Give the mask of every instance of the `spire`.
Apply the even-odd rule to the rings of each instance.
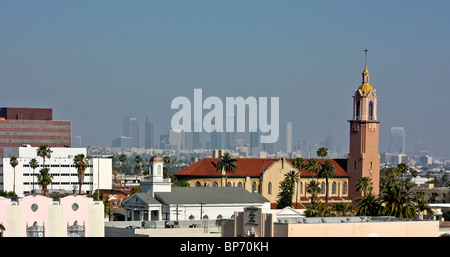
[[[367,54],[368,50],[366,47],[364,51],[365,53],[365,66],[364,70],[362,74],[362,85],[369,85],[369,72],[367,68]]]

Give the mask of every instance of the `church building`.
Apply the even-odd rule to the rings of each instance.
[[[379,194],[380,155],[378,151],[379,139],[379,121],[377,117],[377,98],[376,91],[369,83],[369,72],[367,66],[367,50],[365,50],[366,61],[362,76],[362,84],[354,91],[353,100],[353,110],[349,133],[350,133],[349,152],[347,159],[329,159],[336,171],[336,177],[328,179],[328,203],[352,202],[363,193],[356,192],[356,182],[363,177],[369,177],[374,186],[372,191],[375,195]],[[277,197],[280,183],[289,171],[300,171],[300,178],[295,187],[292,201],[294,208],[302,209],[307,204],[311,202],[311,196],[306,189],[311,180],[318,180],[321,190],[318,196],[322,201],[326,200],[326,180],[303,169],[299,170],[293,166],[294,159],[276,158],[236,158],[236,171],[228,174],[225,180],[225,171],[219,172],[215,169],[219,156],[213,158],[205,158],[184,169],[176,174],[178,180],[188,181],[191,187],[242,187],[251,192],[257,192],[272,202],[272,208],[276,208]],[[325,161],[319,158],[319,162]]]

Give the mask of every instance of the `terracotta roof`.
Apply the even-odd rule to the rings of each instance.
[[[270,165],[279,160],[278,158],[236,158],[236,171],[233,173],[229,173],[227,177],[247,177],[245,176],[256,177],[260,176]],[[198,161],[190,166],[175,174],[175,175],[180,176],[220,177],[221,175],[215,168],[217,164],[218,158],[205,158]],[[347,160],[345,159],[328,159],[336,168],[336,177],[348,177],[348,173],[346,172]],[[311,177],[312,173],[302,169],[301,172],[301,177]],[[293,163],[294,159],[286,159],[287,162]],[[322,159],[317,159],[321,162],[322,162]],[[304,158],[305,162],[308,160]]]

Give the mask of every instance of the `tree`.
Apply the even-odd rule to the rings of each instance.
[[[225,185],[227,185],[228,172],[229,173],[234,173],[237,168],[236,164],[235,163],[237,160],[231,157],[232,156],[228,153],[225,153],[224,155],[220,157],[218,162],[216,166],[216,171],[222,173],[222,171],[225,171]]]
[[[304,163],[304,159],[300,157],[293,159],[293,166],[298,169],[297,179],[296,181],[297,185],[296,196],[296,205],[298,205],[298,197],[299,185],[300,179],[301,173],[300,175],[300,170],[304,169],[305,165]]]
[[[312,203],[313,203],[315,199],[315,195],[320,193],[320,187],[319,183],[315,180],[312,180],[306,187],[306,191],[310,194],[312,195],[311,202]]]
[[[376,196],[370,192],[366,195],[362,197],[356,199],[356,205],[355,209],[357,217],[358,216],[378,216],[382,207],[381,203],[380,198]]]
[[[10,159],[10,164],[13,168],[14,172],[13,181],[13,190],[15,193],[15,175],[16,171],[15,173],[15,168],[18,164],[17,157],[13,156]]]
[[[318,177],[323,178],[325,178],[326,182],[326,198],[325,202],[328,203],[328,196],[329,186],[328,179],[336,177],[336,173],[334,165],[333,166],[329,160],[325,160],[325,161],[322,165],[321,163],[321,168],[318,174]]]
[[[51,158],[51,153],[53,152],[49,146],[45,145],[41,145],[37,150],[37,155],[43,158],[43,168],[45,168],[45,159],[47,158]]]
[[[324,147],[322,147],[318,149],[316,153],[318,154],[316,155],[322,157],[322,159],[326,157],[327,157],[328,153],[328,149]]]
[[[49,168],[44,168],[40,170],[40,175],[39,173],[37,177],[38,181],[38,184],[40,184],[42,188],[42,191],[44,196],[48,196],[48,193],[47,186],[51,184],[53,176],[52,177],[49,173]]]
[[[362,191],[364,197],[370,193],[372,192],[373,186],[372,188],[373,183],[372,183],[370,178],[368,177],[363,177],[357,181],[356,186],[356,191]]]
[[[351,203],[347,203],[342,202],[338,203],[337,203],[332,206],[333,211],[335,212],[336,216],[347,216],[353,212],[353,210],[350,204]]]
[[[35,185],[34,179],[35,181],[35,174],[34,176],[35,170],[39,165],[36,159],[34,158],[30,160],[29,164],[30,166],[33,170],[33,175],[32,173],[33,181],[32,193],[34,194],[35,192],[34,183]]]
[[[78,179],[79,189],[78,194],[81,195],[81,191],[84,180],[85,170],[87,169],[88,165],[88,158],[83,155],[85,154],[77,154],[79,155],[75,155],[73,159],[73,163],[77,169],[77,173]]]
[[[280,182],[280,186],[279,187],[280,191],[277,196],[277,209],[282,209],[286,207],[291,207],[292,205],[292,201],[294,186],[295,180],[294,182],[295,173],[296,172],[292,171],[286,174],[284,180]]]
[[[433,214],[433,212],[429,205],[428,206],[428,202],[424,192],[422,191],[423,192],[418,192],[414,198],[414,199],[416,203],[416,211],[418,214],[420,216],[424,214],[424,212],[427,212],[427,214]]]
[[[324,217],[331,216],[331,209],[329,209],[326,203],[319,200],[311,203],[306,206],[305,215],[307,217]]]
[[[142,169],[141,167],[142,157],[141,159],[140,155],[137,155],[134,159],[134,160],[136,163],[135,170],[134,168],[136,175],[136,180],[138,179],[138,175],[139,175]]]
[[[121,154],[119,157],[120,164],[121,170],[123,174],[125,173],[123,169],[123,164],[126,162],[127,158],[125,154]]]
[[[312,177],[314,180],[314,177],[318,172],[321,168],[321,165],[318,160],[314,158],[309,158],[305,166],[305,170],[310,172],[312,173]]]
[[[387,187],[383,192],[381,198],[384,204],[383,210],[382,211],[382,215],[390,216],[394,216],[400,218],[415,218],[415,208],[413,203],[407,192],[403,189],[401,185],[397,184],[394,184]]]

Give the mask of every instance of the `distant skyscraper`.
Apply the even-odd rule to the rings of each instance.
[[[226,117],[226,131],[234,131],[232,132],[225,132],[225,149],[235,150],[236,144],[236,119],[234,114],[229,115],[229,113]],[[231,126],[231,124],[234,124],[234,127]]]
[[[326,148],[328,149],[328,153],[329,157],[330,157],[333,151],[333,143],[332,136],[331,134],[327,134],[326,139]]]
[[[210,133],[211,138],[210,147],[212,149],[222,149],[222,134],[223,133],[214,131]]]
[[[292,151],[292,122],[287,122],[286,125],[286,153],[291,153]]]
[[[124,116],[123,121],[123,136],[126,137],[131,137],[132,139],[130,147],[134,147],[138,148],[139,146],[139,125],[138,120],[136,117],[132,116]]]
[[[185,150],[186,149],[185,142],[186,142],[185,138],[185,134],[182,130],[182,132],[176,132],[172,130],[170,130],[169,133],[169,144],[171,149],[181,150]]]
[[[75,136],[74,143],[73,147],[81,147],[81,136]]]
[[[148,117],[146,117],[145,128],[145,148],[150,149],[155,147],[154,134],[154,124],[153,122],[148,120]]]
[[[403,127],[391,127],[390,136],[390,145],[389,152],[392,153],[405,153],[405,131]]]
[[[250,154],[253,155],[257,155],[260,151],[260,133],[258,132],[250,132]]]

